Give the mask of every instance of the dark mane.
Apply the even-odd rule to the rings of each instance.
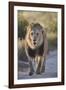
[[[42,56],[44,51],[44,41],[41,46],[35,49],[34,50],[29,47],[28,48],[27,47],[28,51],[29,56],[34,58],[36,55]]]

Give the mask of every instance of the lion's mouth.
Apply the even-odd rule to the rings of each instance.
[[[36,42],[34,42],[34,45],[36,45]]]

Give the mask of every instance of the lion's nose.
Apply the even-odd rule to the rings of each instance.
[[[34,38],[33,43],[34,41],[34,46],[36,44],[36,40]]]
[[[35,42],[37,40],[34,39],[33,41]]]

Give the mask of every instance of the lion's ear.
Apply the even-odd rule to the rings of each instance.
[[[42,34],[44,34],[44,31],[42,29]]]
[[[45,32],[44,28],[42,28],[42,33],[44,37]]]
[[[44,28],[42,31],[42,33],[45,40],[46,37],[46,32]]]
[[[29,25],[32,27],[33,27],[34,23],[33,22]]]
[[[28,25],[27,30],[29,30],[29,32],[32,28],[34,24],[35,23],[32,23]]]

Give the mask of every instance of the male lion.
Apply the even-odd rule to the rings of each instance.
[[[39,23],[34,23],[36,24],[33,23],[28,26],[26,35],[25,40],[25,47],[26,55],[27,55],[30,67],[30,70],[29,75],[31,75],[35,73],[38,74],[42,74],[40,73],[44,72],[45,68],[45,62],[48,50],[48,44],[45,30],[44,29]]]

